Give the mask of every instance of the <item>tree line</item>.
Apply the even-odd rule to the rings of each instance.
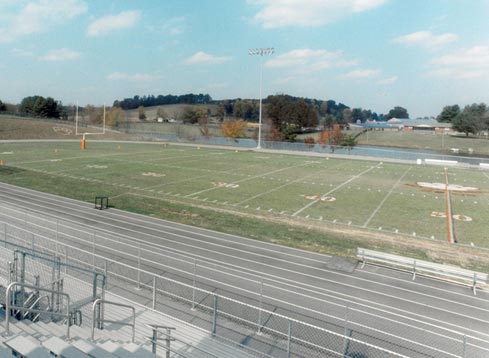
[[[132,98],[126,98],[122,100],[115,100],[112,106],[126,110],[135,109],[141,107],[139,106],[148,107],[161,105],[178,104],[208,104],[212,102],[212,97],[208,94],[191,94],[177,95],[170,95],[172,94],[153,96],[155,95],[141,96],[136,95]]]
[[[440,122],[447,122],[452,124],[452,128],[457,131],[463,133],[467,136],[470,134],[478,134],[483,131],[489,131],[489,107],[484,103],[466,105],[462,110],[458,104],[445,106],[436,119]]]

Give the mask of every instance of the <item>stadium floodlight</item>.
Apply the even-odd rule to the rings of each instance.
[[[259,106],[259,117],[258,138],[257,149],[261,149],[261,142],[262,120],[262,88],[263,66],[263,56],[270,55],[274,53],[274,48],[257,48],[249,49],[249,55],[252,56],[260,55],[260,83]]]

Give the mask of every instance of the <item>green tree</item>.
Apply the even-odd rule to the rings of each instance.
[[[121,123],[125,121],[125,116],[124,111],[120,108],[116,107],[112,107],[107,113],[106,125],[115,127],[119,125]]]
[[[183,122],[186,124],[195,124],[197,123],[204,118],[208,118],[208,113],[207,108],[201,107],[193,108],[195,107],[185,107],[183,114]]]
[[[406,119],[410,117],[409,116],[407,109],[404,108],[399,106],[397,106],[392,109],[391,109],[387,115],[387,119],[396,118],[402,119]]]
[[[356,146],[357,143],[356,138],[354,135],[350,134],[343,134],[341,141],[341,146],[344,146],[349,148],[350,149],[355,146]]]
[[[279,95],[277,96],[269,96],[267,99],[267,114],[271,121],[274,127],[281,129],[282,133],[286,134],[284,130],[287,126],[287,130],[293,129],[297,131],[304,127],[313,127],[318,125],[318,116],[315,110],[309,106],[305,100],[301,98],[296,98],[284,95]]]
[[[19,108],[20,113],[31,115],[36,117],[51,118],[59,118],[60,114],[61,104],[55,101],[53,98],[49,97],[45,98],[41,96],[32,96],[26,97],[21,101]]]
[[[156,113],[156,119],[158,120],[160,118],[164,120],[165,118],[166,120],[167,115],[163,108],[162,107],[158,107]]]
[[[444,122],[451,123],[456,116],[460,114],[461,111],[459,105],[456,104],[454,105],[445,106],[442,111],[437,117],[436,120],[439,122]]]
[[[463,133],[467,136],[470,134],[476,134],[483,129],[487,129],[488,119],[489,115],[487,106],[483,103],[478,104],[474,104],[464,107],[463,111],[456,116],[452,121],[452,128],[459,132]]]
[[[138,118],[141,120],[145,120],[147,118],[145,112],[144,106],[139,106],[138,109]]]
[[[7,108],[5,104],[0,100],[0,112],[2,112],[6,111]]]

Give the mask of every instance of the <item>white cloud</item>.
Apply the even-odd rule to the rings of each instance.
[[[20,37],[43,32],[50,28],[67,22],[77,16],[87,11],[87,6],[82,0],[39,0],[28,2],[20,9],[16,12],[9,8],[12,13],[4,14],[4,20],[0,26],[0,43],[11,42]]]
[[[124,11],[116,15],[109,15],[98,19],[92,22],[88,27],[86,31],[87,36],[93,37],[106,35],[114,31],[124,29],[130,28],[136,25],[139,20],[141,16],[141,12],[136,10],[132,11]]]
[[[57,49],[49,51],[46,55],[41,57],[41,60],[46,61],[58,61],[73,60],[79,57],[81,53],[74,51],[70,50],[66,48],[60,48],[62,49]]]
[[[393,84],[396,82],[397,82],[398,78],[397,76],[391,76],[393,77],[386,78],[378,81],[378,84],[384,85],[388,85]]]
[[[107,77],[108,80],[119,80],[135,82],[142,82],[147,81],[156,80],[161,78],[161,76],[148,74],[144,74],[140,73],[130,74],[118,72],[110,73]]]
[[[435,58],[431,61],[432,65],[437,66],[437,68],[427,73],[429,76],[462,79],[485,79],[489,78],[489,46],[474,46],[474,47]]]
[[[434,59],[431,63],[438,65],[449,65],[478,66],[489,67],[489,46],[476,46],[460,52],[442,56]]]
[[[180,34],[183,33],[185,25],[185,17],[175,17],[166,21],[163,25],[163,30],[164,30],[170,34],[170,35],[175,36]]]
[[[344,74],[340,76],[340,78],[345,79],[365,79],[375,77],[379,75],[380,74],[380,70],[376,69],[357,69]]]
[[[419,45],[427,47],[438,47],[445,44],[458,40],[458,36],[452,33],[447,33],[436,35],[429,31],[419,31],[394,38],[392,41],[395,43],[400,43],[410,45]]]
[[[308,27],[321,26],[330,23],[354,13],[357,13],[372,9],[385,3],[388,0],[248,0],[249,4],[261,6],[261,10],[254,16],[255,20],[263,24],[263,27],[267,29],[289,26]]]
[[[192,56],[186,59],[185,63],[190,65],[195,64],[220,64],[231,60],[231,57],[225,56],[222,57],[211,55],[201,51],[199,51]]]
[[[355,65],[358,61],[344,60],[342,51],[328,51],[324,49],[313,50],[311,49],[295,49],[268,60],[265,64],[266,67],[273,68],[286,68],[293,67],[297,69],[306,70],[309,72],[315,72],[333,67],[346,67]]]
[[[11,54],[16,57],[30,57],[34,56],[34,53],[30,51],[16,48],[14,48],[11,50]]]

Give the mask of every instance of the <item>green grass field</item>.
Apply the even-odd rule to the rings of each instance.
[[[352,255],[356,246],[381,247],[387,246],[394,250],[402,241],[408,244],[417,256],[425,257],[425,245],[439,244],[447,248],[446,219],[431,216],[432,211],[445,212],[445,193],[419,188],[417,182],[444,183],[444,171],[442,167],[436,167],[328,158],[271,154],[264,152],[225,150],[173,145],[151,144],[126,144],[89,142],[87,151],[80,151],[80,143],[0,143],[0,158],[6,164],[0,168],[0,181],[36,189],[90,202],[98,195],[108,195],[114,207],[251,237],[338,254]],[[449,168],[449,183],[480,188],[477,194],[452,193],[453,213],[469,217],[471,221],[454,221],[456,234],[460,244],[489,249],[486,221],[489,216],[489,173],[485,171]],[[371,237],[389,238],[379,242],[362,239],[362,232]]]

